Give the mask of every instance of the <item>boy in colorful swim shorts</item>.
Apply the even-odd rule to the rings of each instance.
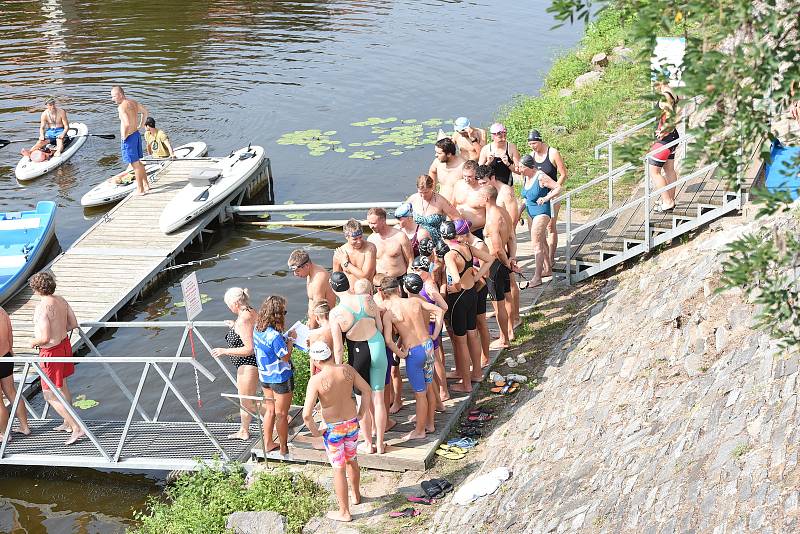
[[[349,364],[337,364],[331,356],[331,350],[322,340],[313,343],[309,349],[309,357],[316,362],[320,372],[310,378],[307,388],[303,416],[305,424],[314,437],[323,437],[323,443],[334,472],[334,487],[340,510],[328,512],[327,517],[333,520],[345,522],[351,521],[351,515],[349,510],[348,477],[350,481],[354,505],[361,502],[359,466],[357,460],[357,443],[359,431],[359,420],[363,419],[372,401],[372,393],[370,385]],[[318,399],[322,408],[322,417],[325,424],[323,433],[312,415]],[[356,412],[356,403],[352,396],[353,388],[361,395],[361,407]]]

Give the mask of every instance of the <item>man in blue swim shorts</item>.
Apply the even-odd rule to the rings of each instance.
[[[433,378],[433,344],[428,328],[428,319],[432,314],[435,318],[433,338],[438,337],[442,327],[444,315],[443,309],[422,299],[401,297],[397,279],[386,276],[381,282],[381,291],[386,311],[383,315],[383,330],[387,346],[398,356],[406,359],[406,370],[409,381],[415,394],[416,406],[416,425],[414,430],[407,435],[405,439],[415,439],[424,438],[427,432],[434,432],[434,413],[436,402],[432,384]],[[400,348],[395,341],[392,331],[399,333]]]
[[[111,99],[117,104],[120,121],[121,152],[123,161],[133,167],[138,195],[146,194],[149,190],[149,186],[144,165],[140,161],[143,155],[142,139],[139,130],[148,115],[147,108],[139,103],[126,97],[123,89],[119,85],[111,88]]]
[[[41,149],[49,144],[56,145],[56,150],[52,157],[57,157],[61,155],[66,142],[68,142],[67,132],[69,131],[69,124],[66,111],[57,107],[55,98],[51,96],[45,99],[45,104],[46,108],[42,113],[40,119],[39,136],[35,145],[29,150],[22,150],[22,155],[28,157],[35,151]]]

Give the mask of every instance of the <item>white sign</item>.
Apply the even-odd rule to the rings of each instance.
[[[202,302],[196,272],[193,272],[181,281],[181,287],[187,315],[187,319],[191,321],[202,312]]]
[[[656,37],[656,43],[651,60],[651,70],[655,79],[656,73],[660,73],[669,80],[669,86],[676,87],[685,85],[681,80],[681,75],[684,67],[683,60],[685,54],[686,44],[685,38],[681,37]]]

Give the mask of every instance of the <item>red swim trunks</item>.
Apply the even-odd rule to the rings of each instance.
[[[64,384],[64,380],[73,374],[75,367],[74,363],[68,363],[55,362],[51,363],[43,363],[42,366],[44,372],[57,388],[61,388]],[[69,357],[73,356],[69,335],[56,346],[45,348],[40,348],[39,357]],[[42,390],[50,389],[45,381],[41,381]]]

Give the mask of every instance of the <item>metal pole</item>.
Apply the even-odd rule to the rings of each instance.
[[[567,234],[566,245],[566,265],[567,285],[571,285],[571,214],[571,196],[567,194],[566,201],[566,230]]]
[[[216,360],[219,366],[223,372],[229,379],[233,385],[238,387],[236,379],[224,365],[220,358],[212,358],[212,359]],[[200,333],[197,328],[193,328],[194,333],[197,335],[198,339],[209,352],[209,355],[213,350]]]
[[[168,390],[166,384],[161,395],[152,421],[156,422],[159,417],[165,401]],[[181,341],[175,355],[177,357],[181,356],[188,335],[189,327],[185,326]],[[170,366],[169,376],[172,380],[177,366],[177,361]]]
[[[17,390],[17,393],[12,403],[11,410],[7,426],[5,430],[2,445],[0,445],[0,459],[3,458],[6,446],[7,446],[13,422],[19,402],[19,401],[23,394],[23,387],[30,367],[30,363],[25,363],[23,370],[22,377],[20,380],[20,386]],[[0,402],[3,402],[1,398]]]
[[[109,363],[102,363],[102,365],[110,375],[112,379],[129,401],[133,402],[133,396],[128,388],[121,380]],[[89,348],[92,353],[99,357],[103,357],[98,349],[79,326],[78,331],[80,336]],[[151,420],[147,413],[141,407],[137,405],[136,408],[140,415],[147,421]]]
[[[651,248],[650,215],[650,169],[646,156],[644,160],[645,175],[644,182],[645,191],[643,208],[644,210],[644,230],[645,234],[644,239],[645,247],[645,251],[649,251]]]
[[[160,368],[158,364],[154,363],[152,365],[159,374],[164,379],[165,383],[194,420],[216,448],[221,452],[224,460],[228,461],[229,457],[217,440],[211,433],[198,415],[191,406],[176,388],[170,378]]]
[[[136,407],[141,394],[142,389],[148,373],[150,364],[146,363],[144,366],[143,371],[134,396],[132,400],[132,404],[127,417],[113,461],[118,463],[125,442],[134,413]]]
[[[34,370],[38,373],[40,377],[48,386],[51,392],[64,407],[69,414],[84,431],[86,435],[104,457],[107,461],[111,462],[111,458],[101,446],[99,441],[92,432],[75,411],[70,403],[66,401],[61,392],[43,371],[38,363],[33,363]]]
[[[613,204],[613,143],[608,146],[608,204],[610,210]]]

